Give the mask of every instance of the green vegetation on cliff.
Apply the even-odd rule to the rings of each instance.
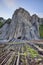
[[[3,25],[3,22],[0,21],[0,29]]]
[[[9,24],[11,23],[11,19],[10,18],[6,20],[6,23]]]
[[[40,38],[43,38],[43,25],[42,23],[39,27]]]

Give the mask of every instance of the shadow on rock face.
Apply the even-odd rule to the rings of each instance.
[[[21,39],[21,36],[20,36],[16,39]]]

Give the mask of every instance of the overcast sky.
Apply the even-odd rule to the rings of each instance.
[[[35,13],[40,17],[43,17],[43,0],[0,0],[0,17],[4,17],[6,19],[8,18],[12,18],[12,16],[14,12],[17,8],[21,7],[25,9],[29,12],[30,12],[31,15]]]

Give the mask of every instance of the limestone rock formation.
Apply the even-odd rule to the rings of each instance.
[[[10,32],[9,34],[10,27],[10,23],[11,19],[6,20],[3,24],[3,25],[0,29],[0,40],[4,40],[9,39],[9,36]],[[2,20],[1,19],[1,21],[2,21]]]
[[[23,39],[29,40],[34,39],[38,39],[39,37],[39,30],[38,32],[39,28],[39,23],[38,19],[39,19],[37,15],[30,16],[30,15],[27,11],[22,8],[17,9],[14,13],[12,18],[11,27],[12,27],[10,33],[10,38],[13,38],[20,39],[18,38]]]
[[[39,25],[41,22],[41,18],[40,18],[35,14],[31,16],[25,9],[21,8],[20,8],[16,10],[15,11],[12,17],[12,20],[8,19],[4,24],[2,28],[0,28],[0,39],[4,40],[3,39],[9,40],[16,39],[29,40],[35,39],[39,39],[40,35],[39,34]],[[11,21],[11,22],[10,23],[10,21]]]

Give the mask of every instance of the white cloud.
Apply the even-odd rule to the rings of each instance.
[[[34,12],[30,11],[29,12],[31,16],[34,14],[38,15],[38,17],[43,18],[43,13],[38,12]]]
[[[4,0],[5,5],[9,8],[12,8],[15,4],[15,0]]]
[[[35,13],[41,18],[43,18],[43,13]]]

